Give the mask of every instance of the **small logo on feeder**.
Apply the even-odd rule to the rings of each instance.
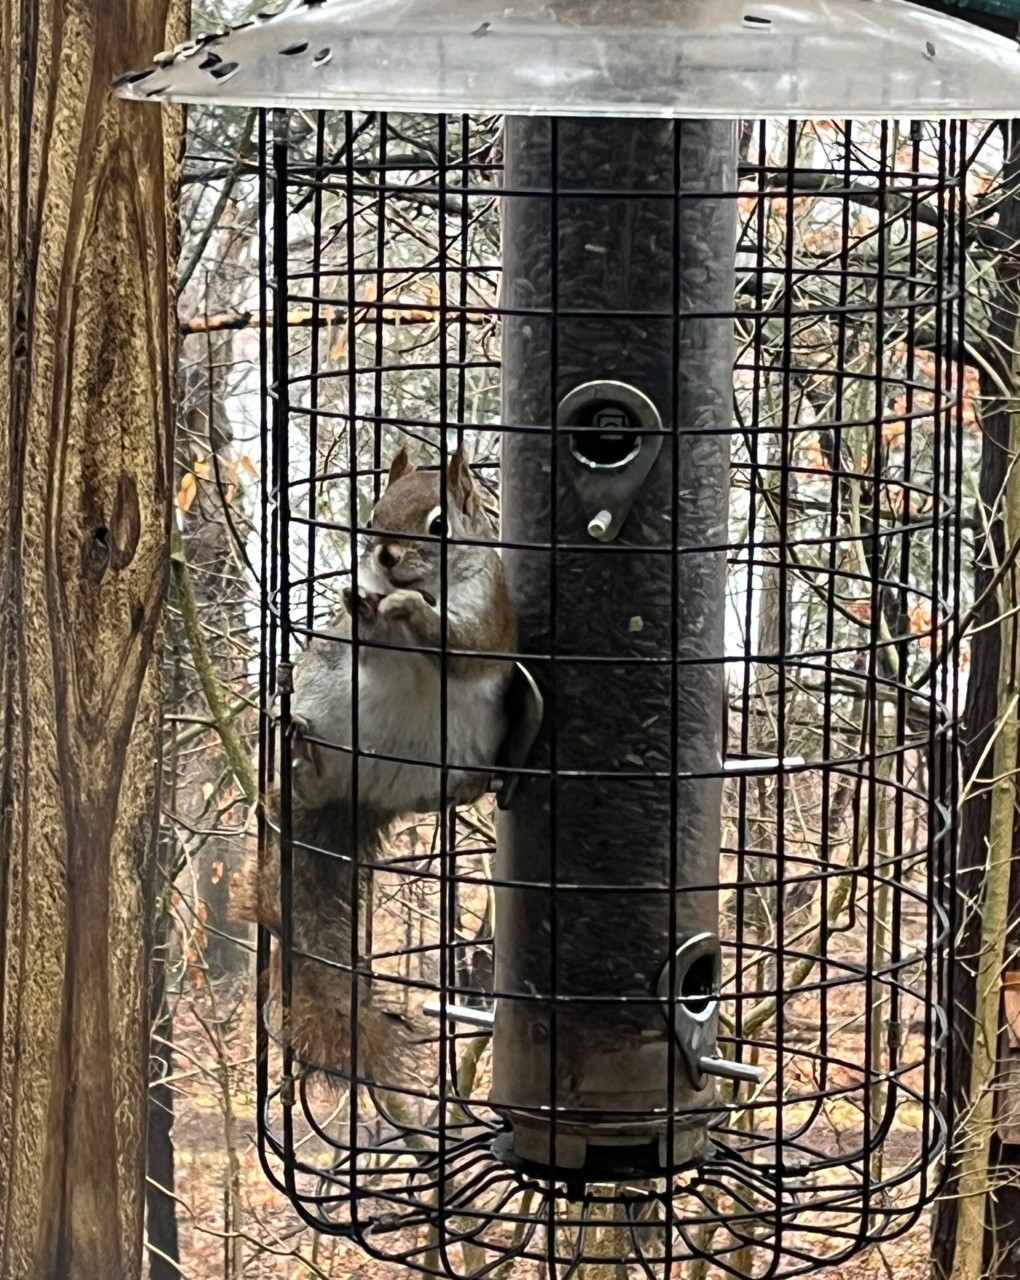
[[[616,470],[625,466],[635,458],[641,444],[641,436],[628,409],[619,402],[605,402],[589,407],[585,416],[574,429],[571,441],[571,447],[575,457],[586,466],[598,470]]]
[[[630,427],[630,420],[625,410],[617,406],[606,406],[597,410],[593,416],[592,427],[609,438],[617,440],[621,438],[621,434]]]

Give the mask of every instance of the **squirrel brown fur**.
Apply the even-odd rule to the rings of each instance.
[[[352,976],[353,864],[342,852],[350,847],[351,812],[345,802],[310,808],[295,800],[291,811],[292,859],[292,957],[289,1020],[290,1043],[302,1064],[310,1071],[326,1070],[344,1077],[351,1071]],[[251,859],[234,903],[237,918],[263,924],[275,935],[267,980],[258,997],[271,1023],[282,1027],[282,974],[279,938],[282,928],[280,904],[279,781],[275,780],[265,796],[264,807],[268,829],[263,860]],[[407,1083],[413,1067],[414,1029],[408,1020],[373,1004],[371,986],[362,979],[359,989],[357,1075],[384,1088]],[[370,818],[358,838],[360,882],[365,889],[369,875],[364,869],[382,850],[381,825]]]

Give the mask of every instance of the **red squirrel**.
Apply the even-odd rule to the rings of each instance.
[[[505,699],[514,663],[483,655],[514,652],[517,629],[500,558],[494,547],[477,543],[492,534],[473,475],[460,449],[451,456],[446,472],[448,537],[473,539],[475,544],[448,543],[446,594],[441,600],[441,535],[440,474],[413,468],[403,448],[391,464],[387,486],[372,512],[370,545],[359,561],[357,601],[351,589],[345,591],[345,611],[329,628],[331,635],[314,639],[295,665],[291,715],[295,745],[294,792],[309,804],[351,800],[353,731],[352,613],[358,611],[358,810],[385,818],[440,808],[441,659],[437,653],[406,652],[417,647],[438,650],[442,647],[441,608],[445,608],[447,650],[467,650],[483,656],[450,656],[446,660],[447,801],[471,804],[487,790],[506,728]],[[365,753],[433,763],[404,764]],[[348,750],[329,750],[323,741]]]
[[[391,465],[387,485],[372,514],[370,543],[359,561],[358,592],[345,591],[343,613],[295,661],[291,708],[294,955],[290,1012],[290,1041],[308,1067],[350,1070],[350,974],[351,947],[354,869],[377,859],[389,824],[399,816],[441,808],[441,654],[412,652],[415,647],[442,649],[441,536],[441,473],[415,469],[402,448]],[[472,472],[460,449],[446,466],[447,565],[445,604],[447,650],[470,650],[474,656],[446,656],[447,803],[472,803],[489,789],[506,728],[505,699],[514,668],[513,659],[485,656],[514,653],[517,637],[516,622],[497,549],[483,543],[492,533]],[[373,1006],[368,983],[359,993],[359,1074],[385,1087],[407,1079],[414,1069],[409,1030],[402,1020]],[[238,913],[279,932],[279,846],[273,836]],[[352,615],[358,610],[358,738],[357,797],[353,796],[353,761],[352,746],[353,674]],[[264,799],[270,825],[279,826],[279,778]],[[426,763],[402,763],[359,753],[364,751]],[[269,979],[279,993],[279,952]],[[374,648],[373,643],[407,647]]]

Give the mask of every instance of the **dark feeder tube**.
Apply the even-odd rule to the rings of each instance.
[[[497,879],[516,883],[496,889],[496,1003],[491,1101],[513,1130],[497,1144],[506,1158],[578,1174],[652,1172],[696,1161],[707,1146],[707,1120],[717,1095],[704,1059],[715,1052],[719,971],[717,890],[719,871],[726,553],[696,550],[726,543],[728,515],[729,430],[732,424],[735,215],[736,163],[736,127],[727,122],[596,122],[511,118],[505,130],[504,307],[532,313],[506,316],[503,352],[504,421],[510,426],[559,426],[555,478],[550,431],[504,435],[502,469],[503,539],[526,545],[553,541],[551,488],[556,490],[555,574],[548,549],[505,551],[511,593],[520,613],[521,648],[545,698],[546,717],[528,766],[549,769],[554,722],[556,777],[522,781],[498,825]],[[669,1068],[669,966],[676,954],[677,1036],[672,1083]],[[669,776],[672,755],[671,670],[673,610],[677,626],[675,791]],[[673,529],[673,449],[679,468],[678,525]],[[675,858],[675,934],[670,930],[671,859]],[[672,1150],[667,1150],[667,1111],[674,1113]],[[555,858],[555,907],[549,880]]]

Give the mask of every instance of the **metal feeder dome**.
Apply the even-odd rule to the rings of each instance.
[[[426,112],[497,112],[515,115],[705,118],[809,117],[840,112],[860,118],[907,114],[916,118],[1009,115],[1017,108],[1017,45],[957,19],[925,10],[905,0],[681,0],[559,0],[502,5],[476,0],[295,0],[282,8],[265,10],[240,26],[199,36],[157,56],[152,67],[128,73],[117,82],[120,96],[137,100],[216,103],[268,107]]]
[[[281,749],[278,827],[280,922],[281,1067],[265,1019],[259,1031],[260,1146],[267,1172],[317,1230],[348,1236],[372,1254],[439,1275],[484,1274],[515,1258],[570,1273],[582,1265],[633,1264],[664,1278],[678,1259],[704,1258],[731,1275],[803,1273],[907,1228],[936,1189],[932,1169],[947,1139],[940,1056],[947,1034],[942,964],[951,930],[954,684],[947,640],[959,615],[960,394],[963,381],[966,118],[1015,114],[1020,51],[1009,41],[901,0],[531,0],[503,7],[472,0],[298,0],[230,29],[200,35],[116,81],[124,99],[260,107],[261,196],[274,215],[263,249],[262,315],[273,328],[272,381],[264,397],[265,546],[264,711],[278,696],[285,732],[298,697],[289,666],[302,637],[322,636],[313,596],[326,580],[308,529],[364,539],[363,500],[380,495],[395,438],[423,441],[446,472],[449,429],[500,436],[501,554],[521,630],[507,705],[494,847],[466,844],[455,813],[438,825],[437,852],[349,869],[356,830],[302,829],[291,796],[294,759]],[[430,1026],[428,1068],[410,1082],[392,1042],[357,1045],[379,991],[404,993],[400,1013]],[[404,948],[382,939],[367,886],[397,879],[436,907]],[[739,740],[727,742],[727,573],[744,581]],[[838,125],[832,154],[799,155],[797,121],[833,116],[914,124]],[[351,1088],[350,1122],[329,1131],[305,1064]],[[298,1004],[345,1041],[335,1062],[293,1044]],[[918,1150],[891,1172],[881,1157],[898,1105],[917,1113]],[[841,1104],[861,1117],[851,1148],[817,1139],[817,1127]],[[341,896],[350,917],[332,951],[300,912],[327,913]],[[829,240],[809,247],[795,213],[805,199],[830,209]],[[464,902],[491,892],[495,935],[463,932]],[[807,1048],[783,1019],[787,999],[810,1008],[820,1038]],[[387,229],[399,222],[436,252],[397,261]],[[411,758],[442,775],[435,811],[448,810],[446,711],[438,755]],[[447,619],[454,537],[444,518],[438,615]],[[342,737],[319,746],[361,762],[358,711]],[[794,705],[807,689],[820,701],[818,731],[802,734]],[[443,628],[437,661],[445,706],[456,648]],[[732,477],[747,494],[740,538],[728,533]],[[848,1047],[839,1038],[844,994],[862,998]],[[318,445],[335,431],[349,462],[319,466]],[[316,503],[339,484],[346,515],[326,521]],[[794,635],[811,608],[822,609],[822,643]],[[791,835],[804,790],[810,792],[816,826]],[[289,220],[298,219],[312,258],[292,261]],[[301,138],[275,108],[318,112]],[[342,644],[354,670],[366,658],[357,623]],[[479,116],[504,115],[500,146],[480,136]],[[271,777],[278,738],[264,726],[262,779]],[[467,953],[488,958],[489,977],[468,980]],[[306,307],[310,340],[292,336],[294,307]],[[271,978],[268,929],[261,929],[259,972]],[[340,313],[349,340],[320,349]],[[761,621],[767,591],[780,603],[768,628]],[[799,462],[807,432],[822,461]],[[288,443],[307,431],[307,457]]]

